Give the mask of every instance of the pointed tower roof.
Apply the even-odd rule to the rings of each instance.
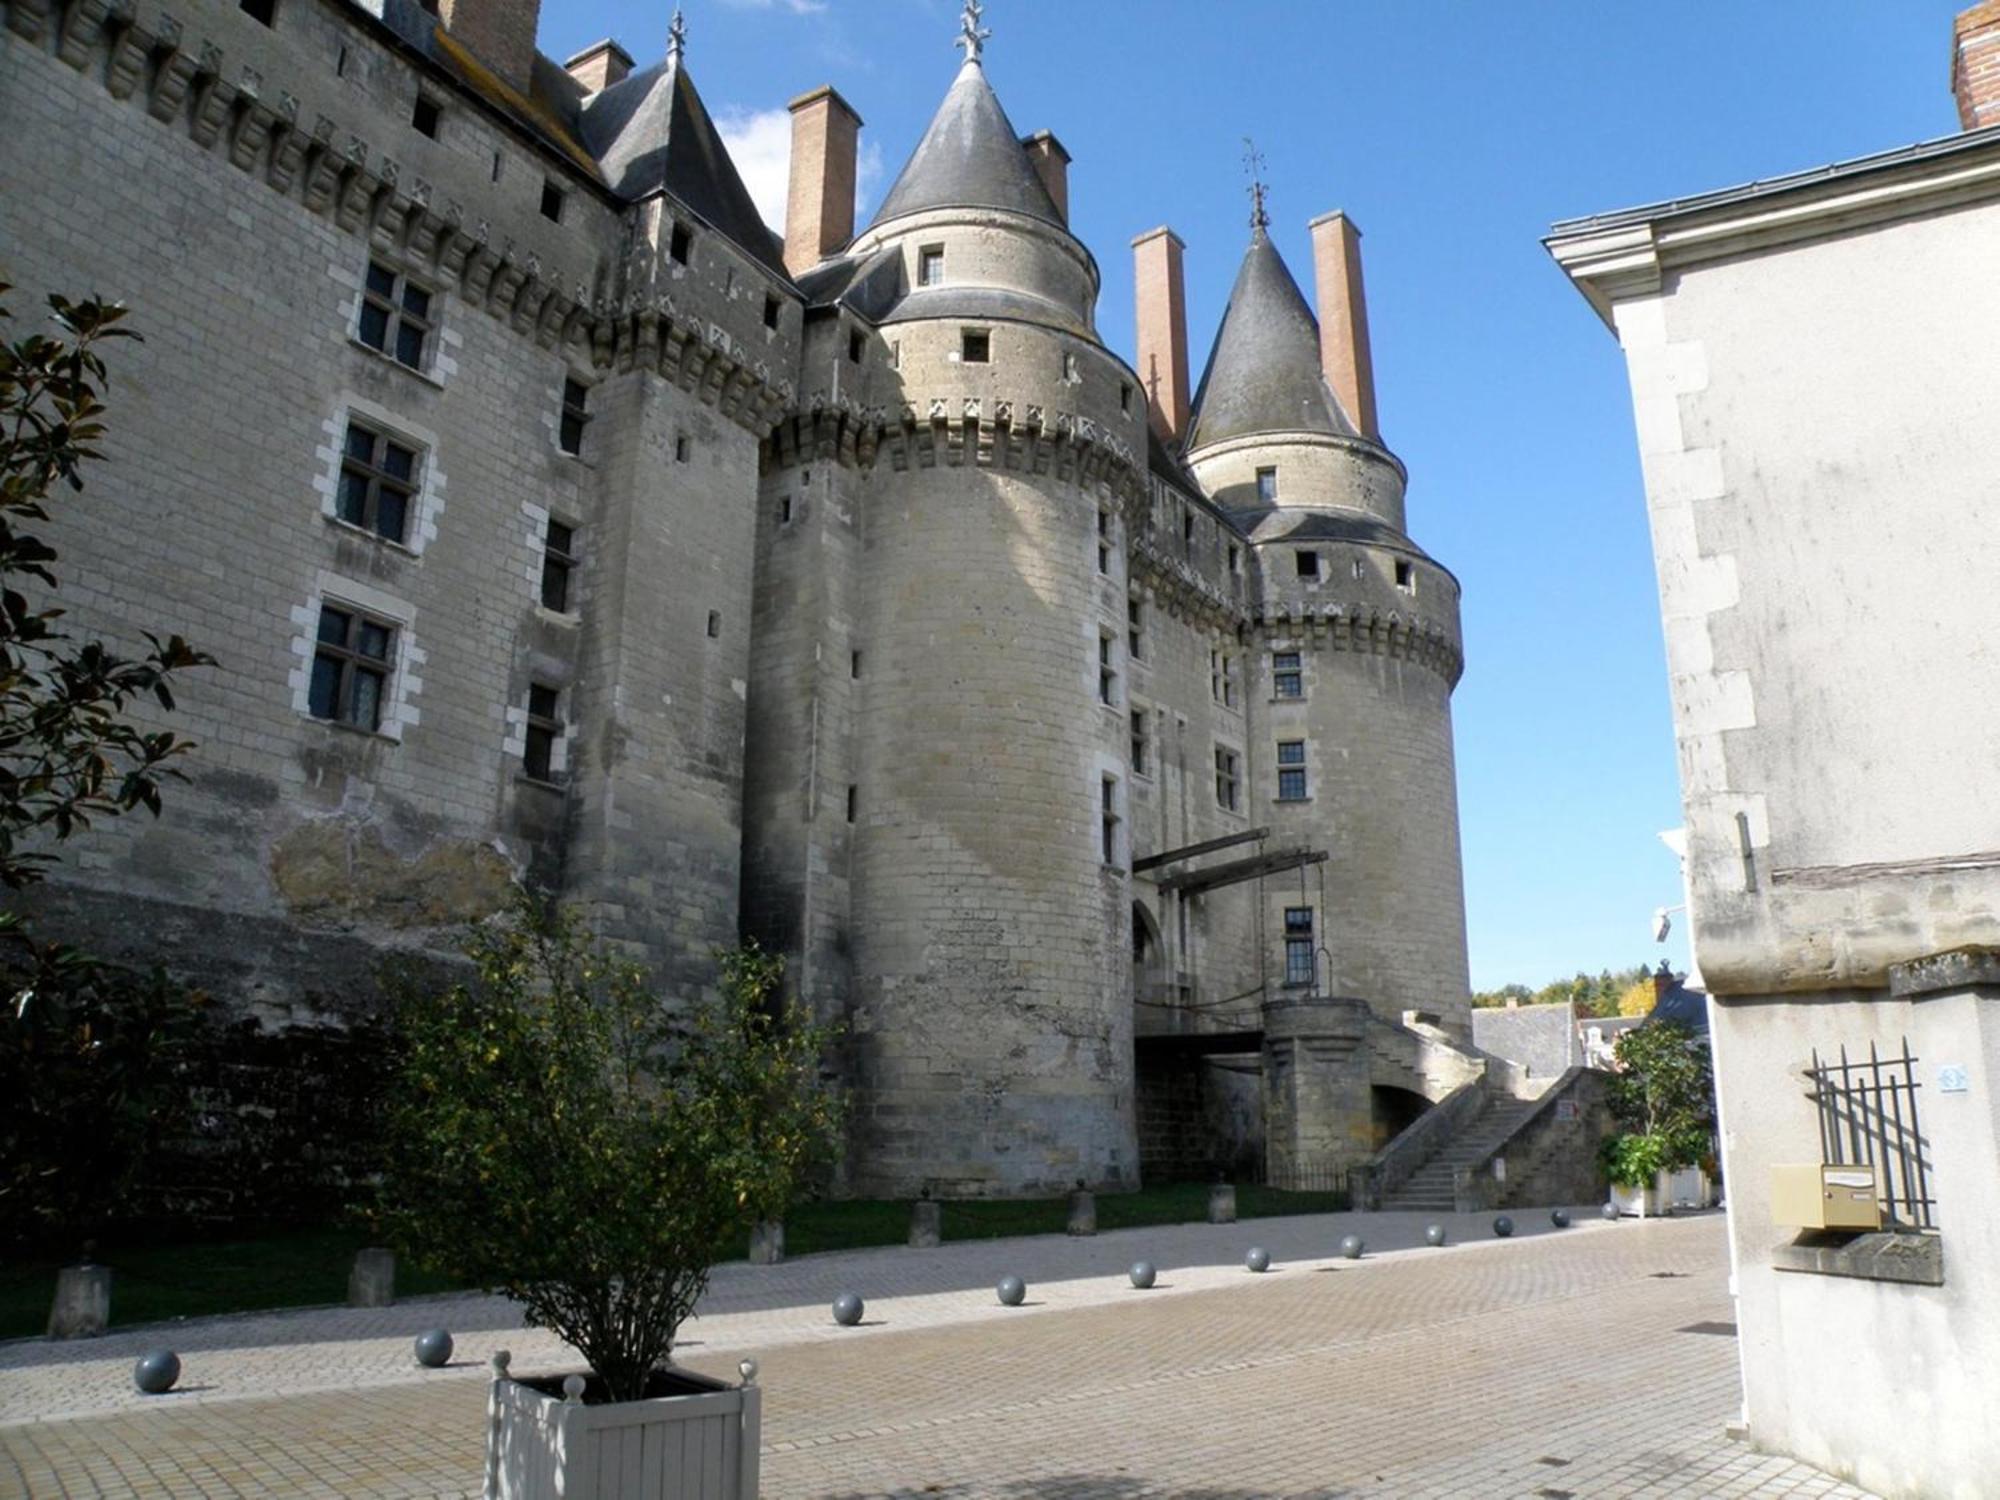
[[[588,98],[580,113],[583,142],[599,163],[607,184],[621,196],[632,200],[663,188],[762,263],[784,276],[781,243],[764,223],[686,69],[678,34],[665,61]]]
[[[1189,451],[1232,438],[1260,433],[1303,432],[1356,437],[1357,429],[1341,408],[1322,374],[1318,326],[1305,298],[1260,222],[1243,260],[1195,398],[1186,446]]]
[[[885,197],[873,221],[878,225],[905,214],[942,207],[983,207],[1013,211],[1060,224],[1062,219],[1007,117],[975,53],[965,61],[923,137]]]

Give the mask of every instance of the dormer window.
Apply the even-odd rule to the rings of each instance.
[[[1274,502],[1277,497],[1277,470],[1275,466],[1258,468],[1255,474],[1257,497],[1262,502]]]
[[[944,279],[944,251],[942,246],[927,246],[919,250],[918,285],[924,287],[940,285]]]

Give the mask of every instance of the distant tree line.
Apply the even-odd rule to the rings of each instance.
[[[1511,1002],[1523,1005],[1572,1002],[1579,1017],[1644,1016],[1652,1010],[1655,994],[1652,970],[1642,964],[1615,972],[1607,969],[1595,976],[1580,971],[1572,978],[1555,980],[1536,990],[1515,982],[1493,990],[1474,992],[1470,1000],[1474,1007],[1504,1007]]]

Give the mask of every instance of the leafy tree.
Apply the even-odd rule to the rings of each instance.
[[[1615,972],[1606,969],[1595,977],[1579,970],[1573,978],[1555,980],[1532,992],[1523,984],[1508,984],[1496,990],[1474,993],[1472,1003],[1475,1007],[1504,1006],[1511,1000],[1523,1005],[1572,1003],[1579,1017],[1606,1017],[1622,1013],[1619,1008],[1624,998],[1643,979],[1650,997],[1650,972],[1643,964],[1634,968]]]
[[[147,636],[149,651],[129,660],[94,640],[74,640],[59,628],[63,611],[47,601],[57,588],[56,552],[36,531],[63,490],[82,491],[84,464],[101,458],[106,368],[97,348],[106,340],[137,337],[121,326],[123,307],[49,297],[54,332],[0,337],[0,886],[15,891],[44,878],[62,844],[97,819],[142,807],[159,815],[162,783],[189,745],[168,732],[144,730],[124,715],[144,697],[171,711],[173,674],[211,661],[180,638]],[[123,1205],[148,1139],[164,1127],[191,1022],[190,1000],[159,976],[141,977],[33,936],[18,910],[0,911],[0,978],[8,998],[0,1015],[0,1087],[10,1106],[0,1118],[0,1240],[13,1243],[87,1230]],[[9,323],[8,285],[0,281],[0,326]]]
[[[1517,1004],[1533,1004],[1534,994],[1527,986],[1517,983],[1510,983],[1495,990],[1474,992],[1471,997],[1471,1005],[1476,1008],[1504,1008],[1510,1001]]]
[[[680,1018],[652,990],[643,969],[594,945],[575,917],[522,897],[510,919],[474,932],[466,944],[472,978],[444,990],[404,989],[397,995],[398,1063],[391,1096],[382,1218],[393,1240],[419,1259],[472,1284],[500,1289],[523,1303],[529,1323],[551,1329],[580,1351],[614,1400],[638,1399],[706,1285],[711,1264],[727,1241],[756,1220],[779,1218],[803,1177],[832,1150],[836,1110],[816,1071],[829,1035],[777,1001],[781,962],[750,947],[721,956],[721,998]]]
[[[1633,1185],[1650,1184],[1659,1171],[1677,1171],[1701,1162],[1710,1153],[1715,1121],[1715,1096],[1708,1040],[1682,1025],[1658,1020],[1628,1029],[1618,1039],[1614,1053],[1618,1068],[1609,1086],[1608,1101],[1613,1117],[1623,1129],[1604,1143],[1603,1162],[1612,1180]]]
[[[1616,1014],[1622,1017],[1644,1017],[1652,1011],[1657,998],[1657,991],[1653,978],[1649,975],[1634,981],[1623,990],[1618,998]]]

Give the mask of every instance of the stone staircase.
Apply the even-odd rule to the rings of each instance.
[[[1540,1101],[1494,1094],[1483,1111],[1427,1157],[1407,1181],[1384,1195],[1381,1207],[1386,1210],[1451,1212],[1454,1208],[1454,1173],[1481,1160],[1517,1128]]]

